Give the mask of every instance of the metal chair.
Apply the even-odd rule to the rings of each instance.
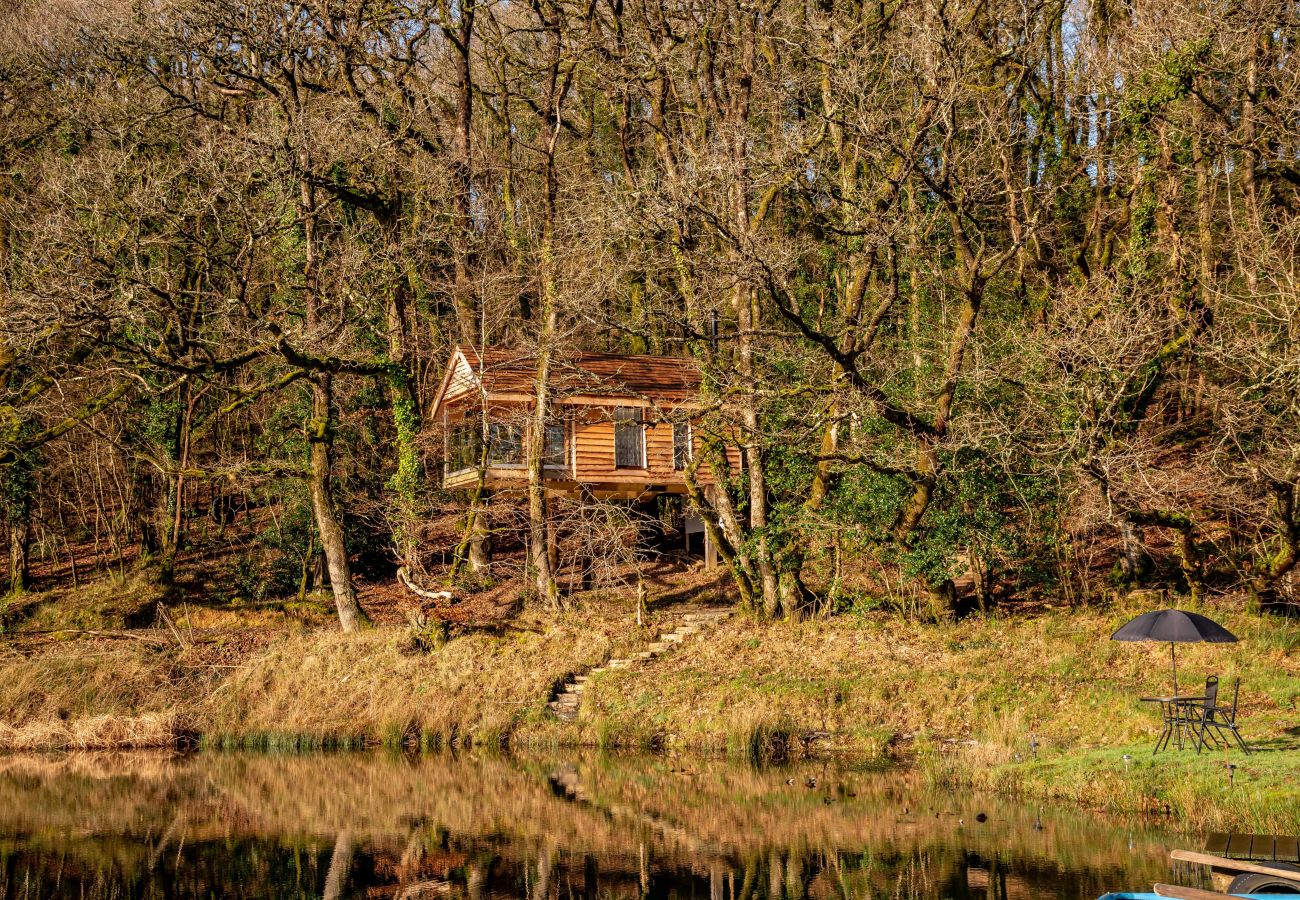
[[[1200,697],[1173,697],[1162,700],[1161,705],[1164,718],[1164,728],[1153,753],[1169,747],[1172,741],[1180,751],[1184,749],[1184,732],[1189,743],[1195,739],[1200,731],[1203,708],[1207,702],[1212,706],[1217,703],[1218,677],[1212,675],[1207,678],[1204,695]]]
[[[1188,704],[1186,710],[1187,726],[1189,743],[1195,736],[1197,753],[1204,744],[1205,731],[1204,724],[1207,717],[1213,715],[1210,711],[1217,707],[1218,699],[1219,680],[1217,675],[1209,675],[1206,680],[1203,699],[1198,702]],[[1211,734],[1211,739],[1215,741],[1215,745],[1219,747],[1219,738]]]
[[[1208,733],[1217,746],[1231,746],[1225,733],[1230,733],[1240,748],[1248,755],[1251,751],[1239,732],[1235,723],[1239,699],[1240,679],[1235,680],[1231,707],[1217,706],[1217,677],[1215,679],[1213,698],[1207,688],[1205,705],[1197,711],[1200,719],[1197,746],[1198,754],[1205,744],[1205,738]]]

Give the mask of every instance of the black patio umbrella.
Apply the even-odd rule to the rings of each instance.
[[[1178,693],[1176,659],[1174,645],[1178,643],[1197,642],[1226,643],[1237,642],[1237,638],[1221,625],[1202,615],[1175,609],[1147,612],[1126,623],[1113,634],[1111,639],[1118,641],[1138,641],[1169,642],[1173,669],[1174,695]]]

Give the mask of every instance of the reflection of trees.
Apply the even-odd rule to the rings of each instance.
[[[343,890],[352,864],[353,852],[352,834],[350,830],[344,828],[337,836],[326,877],[321,900],[339,900],[343,895]]]
[[[616,757],[561,766],[546,758],[269,757],[213,754],[186,758],[88,757],[65,760],[10,758],[0,762],[0,898],[23,896],[14,885],[47,882],[59,871],[66,890],[32,893],[41,897],[290,896],[341,898],[379,893],[385,896],[490,898],[705,897],[715,900],[864,897],[874,900],[1029,900],[1067,885],[1077,897],[1154,881],[1166,876],[1161,836],[1137,828],[1130,852],[1127,834],[1081,814],[1045,811],[1038,831],[1033,810],[945,795],[903,772],[855,772],[817,766],[767,772],[723,761]],[[975,824],[978,811],[990,814],[987,823]]]

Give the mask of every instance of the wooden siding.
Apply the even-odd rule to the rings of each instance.
[[[558,490],[576,490],[584,484],[602,491],[643,488],[678,493],[686,492],[682,471],[674,469],[674,448],[673,427],[670,422],[660,421],[644,424],[645,467],[620,467],[615,464],[615,409],[626,404],[607,404],[599,407],[582,404],[560,404],[556,409],[566,423],[566,460],[571,464],[562,469],[547,467],[547,481]],[[522,486],[526,473],[521,467],[491,467],[488,479],[489,486],[504,489]],[[501,422],[521,423],[528,414],[528,405],[493,402],[488,419]],[[477,404],[461,401],[444,406],[448,426],[477,419]],[[472,486],[476,478],[472,470],[449,474],[444,483],[448,489]],[[730,445],[726,450],[732,471],[739,471],[741,461],[739,449]],[[697,479],[702,486],[714,483],[706,465],[697,469]],[[692,433],[693,452],[697,452],[698,438]]]

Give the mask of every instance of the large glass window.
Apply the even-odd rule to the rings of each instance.
[[[481,461],[482,441],[480,427],[476,422],[452,426],[449,436],[448,445],[448,472],[456,472],[477,467]]]
[[[518,425],[499,423],[490,423],[489,428],[489,463],[495,465],[521,465],[523,461],[523,450],[521,430]]]
[[[548,424],[546,427],[543,460],[545,466],[552,467],[567,467],[568,461],[566,451],[566,429],[563,422]]]
[[[645,453],[644,426],[642,422],[640,408],[617,408],[614,412],[615,452],[615,466],[621,468],[645,468]]]

